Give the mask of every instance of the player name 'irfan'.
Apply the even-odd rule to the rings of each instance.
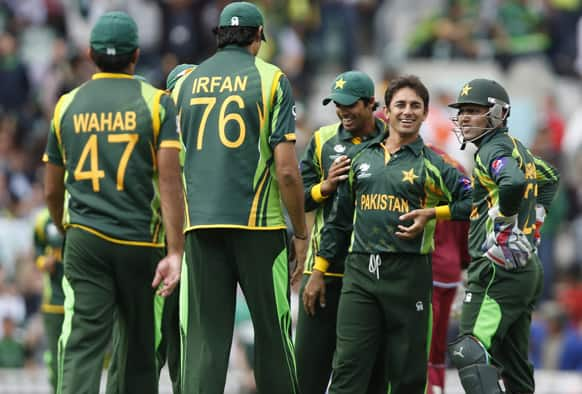
[[[246,90],[248,76],[241,77],[237,75],[233,78],[226,76],[201,77],[194,79],[192,87],[192,94],[207,93],[237,92],[244,91]]]
[[[136,112],[132,111],[128,111],[124,112],[81,113],[73,115],[75,134],[95,131],[99,132],[110,131],[132,131],[136,129]]]
[[[407,200],[395,196],[393,195],[372,193],[374,194],[362,194],[360,202],[360,210],[385,210],[403,213],[409,212],[409,204]]]

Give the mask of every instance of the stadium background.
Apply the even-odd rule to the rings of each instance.
[[[430,113],[421,135],[470,168],[472,150],[461,151],[453,133],[446,104],[452,101],[463,82],[476,77],[495,78],[508,89],[512,102],[509,131],[562,171],[561,189],[545,225],[540,250],[546,273],[544,297],[533,318],[531,355],[541,378],[538,393],[582,393],[582,235],[582,0],[265,0],[256,2],[265,13],[267,41],[259,56],[278,64],[290,78],[297,103],[298,156],[303,150],[315,128],[336,120],[333,108],[320,105],[336,73],[355,68],[369,73],[377,83],[376,98],[382,101],[386,82],[396,74],[416,74],[427,84],[431,93]],[[0,393],[48,393],[48,383],[42,360],[45,343],[39,309],[42,280],[33,263],[32,236],[33,217],[43,205],[41,155],[44,148],[52,109],[59,95],[88,79],[94,70],[86,55],[90,27],[102,12],[118,9],[126,11],[135,18],[140,29],[141,56],[137,71],[157,87],[162,87],[167,73],[178,63],[198,63],[215,50],[215,41],[211,32],[226,1],[193,0],[0,0]],[[233,393],[253,393],[252,372],[248,366],[253,333],[243,301],[239,307],[229,380]],[[21,369],[2,369],[2,352],[21,351],[25,360]],[[449,374],[450,393],[461,392],[455,376]],[[458,307],[453,313],[450,334],[454,336]]]

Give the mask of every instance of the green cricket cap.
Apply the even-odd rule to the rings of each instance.
[[[181,77],[190,73],[197,65],[191,64],[179,64],[171,70],[167,77],[166,82],[166,90],[171,91],[175,88],[176,83]]]
[[[323,100],[323,105],[327,105],[329,102],[333,101],[339,104],[348,106],[353,104],[358,100],[362,98],[367,98],[374,97],[374,84],[371,78],[366,74],[360,71],[348,71],[337,76],[331,87],[331,94]]]
[[[224,7],[219,18],[219,27],[232,27],[236,26],[241,27],[255,27],[264,26],[264,18],[257,6],[249,2],[243,2],[233,2]],[[263,32],[262,40],[266,41],[265,37]]]
[[[90,40],[90,46],[96,52],[113,56],[130,53],[139,47],[138,40],[138,29],[136,23],[128,14],[118,11],[104,13],[98,20],[91,31]]]

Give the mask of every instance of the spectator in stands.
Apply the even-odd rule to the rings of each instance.
[[[409,52],[411,57],[432,58],[466,58],[475,59],[479,54],[479,47],[476,39],[481,33],[481,26],[479,12],[479,2],[468,0],[450,0],[444,10],[425,20],[421,23],[412,37]]]
[[[16,37],[9,32],[4,32],[0,37],[0,87],[0,109],[11,111],[18,113],[22,111],[29,98],[31,88],[26,67],[18,55],[18,43]]]
[[[14,320],[10,317],[7,316],[3,318],[2,323],[4,335],[0,340],[0,368],[20,368],[24,367],[25,357],[25,349],[23,344],[15,339],[14,335],[16,326]]]
[[[526,0],[507,0],[499,3],[497,14],[492,30],[492,34],[494,42],[496,58],[498,62],[503,69],[507,69],[515,59],[527,56],[542,56],[549,46],[549,39],[543,15],[538,11],[530,1]]]

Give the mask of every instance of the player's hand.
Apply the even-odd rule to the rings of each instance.
[[[337,190],[338,184],[348,178],[348,172],[350,168],[350,160],[347,156],[343,155],[336,158],[329,169],[327,178],[322,182],[321,187],[321,191],[322,195],[327,196],[331,195]]]
[[[291,281],[292,286],[299,282],[303,274],[306,257],[307,253],[308,245],[308,239],[299,239],[294,237],[292,238],[293,244],[294,255],[296,263],[295,268],[292,274]]]
[[[402,239],[409,240],[416,238],[423,230],[428,220],[434,218],[435,212],[434,208],[427,208],[423,209],[416,209],[405,214],[399,217],[400,221],[413,220],[413,222],[410,226],[398,225],[398,229],[401,231],[394,232],[396,236]]]
[[[169,296],[173,291],[180,279],[181,272],[182,256],[181,254],[169,254],[158,263],[152,285],[153,288],[158,288],[157,294],[164,297]]]
[[[320,308],[325,308],[326,304],[325,294],[326,290],[325,288],[324,273],[316,269],[314,269],[304,289],[303,294],[303,302],[304,308],[307,314],[311,316],[314,316],[316,312],[316,303],[319,303]]]
[[[493,220],[493,231],[489,233],[485,242],[484,247],[485,251],[484,256],[498,264],[503,266],[508,270],[513,270],[526,265],[530,259],[533,252],[533,248],[524,233],[517,227],[517,215],[507,216],[501,215],[497,206],[489,209],[489,215]]]
[[[54,256],[50,255],[46,255],[44,259],[44,262],[42,267],[42,271],[49,273],[54,273],[55,269],[55,266],[57,262]]]

